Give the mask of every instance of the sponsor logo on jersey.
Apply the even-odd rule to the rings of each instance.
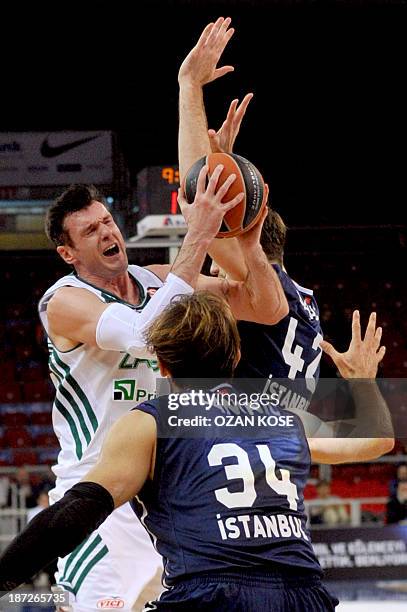
[[[136,369],[143,364],[154,371],[158,371],[159,369],[157,360],[141,359],[130,356],[128,353],[125,353],[118,367],[120,369]]]
[[[134,400],[135,396],[136,386],[136,380],[132,379],[122,379],[120,380],[114,380],[113,397],[114,400],[125,400],[129,401]]]
[[[125,603],[123,599],[119,597],[109,597],[111,598],[107,598],[98,600],[97,605],[97,609],[120,609],[124,607],[124,603]]]
[[[113,401],[130,401],[139,402],[144,400],[151,399],[155,397],[155,393],[150,392],[146,389],[140,388],[137,387],[137,381],[134,379],[117,379],[113,381]]]
[[[308,296],[303,297],[297,289],[297,292],[301,305],[311,321],[315,320],[319,322],[319,317],[316,310],[315,306],[312,303],[312,297]]]

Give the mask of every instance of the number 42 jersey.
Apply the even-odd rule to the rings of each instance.
[[[322,351],[319,346],[323,338],[320,322],[318,305],[312,291],[299,285],[289,277],[279,265],[273,264],[287,298],[289,309],[288,315],[275,325],[264,325],[251,322],[239,321],[238,326],[241,342],[242,357],[235,372],[235,378],[246,379],[264,379],[271,378],[295,380],[304,379],[293,385],[293,389],[303,389],[301,398],[296,394],[283,392],[280,403],[283,408],[292,408],[307,409],[319,377],[319,368]]]
[[[274,568],[321,574],[321,569],[313,550],[307,528],[303,494],[310,468],[310,455],[302,424],[297,415],[292,415],[292,425],[269,427],[265,433],[234,438],[229,430],[228,437],[196,438],[175,437],[169,438],[157,437],[156,461],[153,479],[147,481],[132,503],[133,508],[150,535],[156,548],[164,560],[164,583],[169,586],[188,575],[211,571],[231,571],[241,568],[272,572]],[[135,408],[153,416],[160,434],[160,419],[168,418],[168,397],[162,397],[140,404]],[[277,418],[288,412],[277,407],[269,406]]]

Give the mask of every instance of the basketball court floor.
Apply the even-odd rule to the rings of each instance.
[[[329,590],[339,598],[341,603],[336,609],[337,612],[396,612],[407,611],[407,575],[404,580],[394,581],[379,581],[375,582],[361,581],[351,581],[347,580],[335,582],[333,581],[324,581]]]

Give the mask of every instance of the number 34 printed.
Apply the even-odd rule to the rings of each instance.
[[[256,499],[257,495],[255,488],[255,478],[247,452],[236,443],[220,443],[213,446],[208,455],[208,462],[210,466],[216,466],[223,465],[223,458],[237,458],[237,464],[223,466],[228,480],[234,480],[239,479],[243,481],[243,490],[238,492],[231,492],[225,487],[215,490],[216,499],[227,508],[252,507]],[[265,468],[265,479],[268,486],[279,495],[286,497],[291,510],[297,510],[298,491],[296,486],[290,479],[290,473],[288,469],[280,468],[281,479],[278,478],[275,471],[276,463],[271,454],[267,444],[257,444],[256,447],[261,461]]]

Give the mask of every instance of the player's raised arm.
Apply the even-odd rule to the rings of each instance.
[[[289,309],[287,299],[279,279],[275,271],[268,261],[260,243],[260,237],[262,226],[267,215],[267,209],[265,208],[261,217],[254,227],[240,237],[243,253],[247,268],[247,272],[244,281],[236,281],[228,279],[206,277],[201,275],[198,282],[197,288],[214,292],[225,298],[228,302],[236,319],[250,321],[270,325],[276,324],[288,314]]]
[[[242,281],[219,278],[213,278],[200,274],[196,288],[200,290],[208,290],[222,297],[227,300],[236,319],[271,325],[276,323],[288,314],[288,303],[283,288],[275,271],[268,261],[260,243],[260,237],[263,224],[268,210],[265,208],[262,216],[254,227],[239,238],[242,245],[242,255],[246,263],[246,275]],[[152,265],[147,267],[164,281],[171,269],[170,265]],[[190,207],[180,189],[179,198],[179,204],[186,218],[188,217]]]
[[[203,31],[197,43],[184,60],[180,68],[178,76],[179,88],[179,156],[180,182],[182,183],[189,168],[200,158],[210,153],[210,145],[205,111],[203,99],[203,86],[208,83],[234,70],[232,66],[217,67],[222,54],[234,31],[230,26],[231,18],[218,18],[215,23],[208,24]]]
[[[232,101],[224,123],[218,131],[208,130],[203,93],[203,86],[233,70],[232,66],[217,67],[222,54],[234,31],[230,26],[231,22],[230,18],[219,18],[216,22],[207,25],[197,43],[184,60],[179,71],[179,156],[180,180],[182,184],[188,170],[197,160],[211,152],[221,152],[231,153],[240,128],[240,125],[253,94],[247,94],[239,106],[237,100]],[[209,248],[209,253],[233,280],[245,280],[248,269],[238,239],[219,240],[215,239]]]
[[[309,438],[309,444],[313,461],[328,464],[348,462],[366,461],[374,459],[392,450],[394,443],[394,434],[390,412],[384,399],[375,381],[379,364],[385,353],[385,347],[380,345],[382,330],[379,326],[376,330],[376,313],[371,314],[364,338],[361,337],[360,318],[359,312],[353,312],[352,330],[352,339],[348,350],[340,354],[330,343],[323,341],[320,346],[332,358],[342,377],[348,380],[355,404],[356,418],[352,420],[352,437],[345,438],[331,437],[315,437]],[[335,424],[332,433],[334,435]],[[326,431],[321,434],[326,435]]]
[[[212,153],[221,152],[231,154],[248,106],[253,97],[253,93],[247,93],[240,104],[238,99],[234,99],[230,105],[225,119],[218,131],[210,129],[208,131]],[[245,280],[247,273],[247,265],[238,238],[231,238],[226,241],[222,239],[215,239],[210,246],[209,253],[216,264],[227,274],[230,279],[239,280]]]

